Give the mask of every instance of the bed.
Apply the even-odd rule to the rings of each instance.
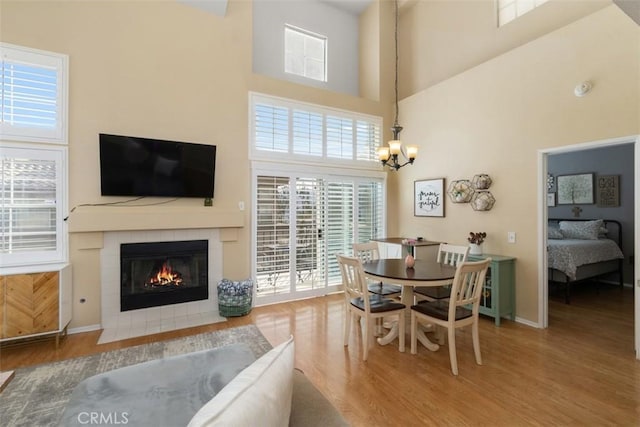
[[[620,286],[623,287],[623,262],[624,256],[621,249],[622,245],[622,232],[620,222],[613,220],[600,220],[574,219],[549,219],[547,244],[548,254],[549,281],[565,285],[565,302],[570,304],[570,292],[573,285],[592,279],[611,274],[617,274]]]

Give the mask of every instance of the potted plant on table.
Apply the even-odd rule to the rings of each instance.
[[[470,232],[469,235],[468,240],[470,243],[470,249],[469,254],[476,255],[482,255],[482,249],[481,245],[484,241],[487,235],[485,232]]]

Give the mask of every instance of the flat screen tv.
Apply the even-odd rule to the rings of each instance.
[[[102,196],[143,196],[213,198],[214,193],[216,146],[201,144],[105,134],[99,134],[101,192]]]

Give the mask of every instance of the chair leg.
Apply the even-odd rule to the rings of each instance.
[[[415,313],[412,309],[411,314],[411,354],[416,354],[417,352],[417,318]]]
[[[346,310],[345,317],[344,325],[343,338],[344,343],[343,341],[344,346],[348,346],[350,333],[351,325],[351,320],[352,314],[348,307]]]
[[[479,335],[479,328],[477,320],[472,324],[472,336],[473,346],[477,365],[482,365],[482,361],[480,348]]]
[[[457,376],[458,374],[457,357],[456,353],[455,336],[455,327],[449,327],[448,332],[449,350],[451,367],[453,374]]]
[[[399,313],[399,320],[398,318],[399,326],[399,351],[404,353],[405,349],[405,338],[406,330],[405,332],[406,325],[405,318],[405,314],[404,310],[400,312]]]
[[[363,361],[366,361],[368,357],[369,348],[370,342],[370,323],[369,319],[367,319],[363,317],[362,328],[363,328],[362,332],[363,354]]]

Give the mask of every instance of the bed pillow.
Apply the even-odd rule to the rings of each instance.
[[[549,227],[548,230],[548,238],[551,239],[563,239],[564,237],[561,231],[557,228],[553,227]]]
[[[603,226],[603,220],[594,220],[592,221],[559,221],[559,227],[561,232],[565,238],[570,239],[597,240],[599,235],[600,230]]]
[[[189,423],[187,427],[238,426],[288,426],[291,410],[293,382],[294,352],[293,335],[288,340],[271,350],[241,372],[195,414]]]

